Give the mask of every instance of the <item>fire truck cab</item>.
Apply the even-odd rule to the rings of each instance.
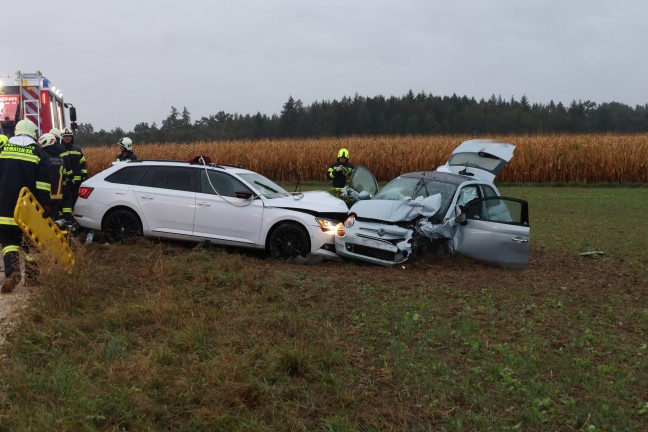
[[[7,75],[0,75],[0,133],[10,137],[13,136],[16,123],[23,119],[29,119],[37,125],[39,135],[46,133],[55,127],[61,130],[68,126],[65,110],[67,108],[69,112],[70,128],[76,130],[76,108],[71,103],[64,103],[62,91],[56,87],[39,71],[32,73],[25,73],[17,71],[13,85],[8,85],[11,78]]]

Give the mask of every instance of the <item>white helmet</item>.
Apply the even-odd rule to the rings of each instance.
[[[131,151],[132,151],[132,141],[131,139],[127,137],[124,137],[120,139],[117,144],[125,148],[126,150]]]
[[[62,139],[62,135],[60,130],[57,128],[53,128],[48,132],[51,134],[55,136],[56,138],[61,139]]]
[[[42,147],[46,147],[55,143],[56,141],[56,137],[54,134],[50,133],[46,133],[41,136],[38,140],[38,142]]]
[[[27,119],[23,119],[18,122],[15,127],[15,135],[27,135],[35,139],[37,135],[37,126],[31,121]]]
[[[73,132],[70,128],[66,127],[66,129],[65,127],[61,133],[62,136],[64,136],[68,135],[73,136]]]

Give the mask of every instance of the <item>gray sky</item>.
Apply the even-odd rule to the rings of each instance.
[[[625,103],[631,106],[648,104],[648,57],[644,45],[648,39],[648,3],[644,0],[400,0],[396,1],[376,0],[189,0],[170,2],[147,0],[113,0],[109,2],[35,0],[3,4],[3,16],[23,19],[3,19],[3,58],[0,76],[39,70],[64,92],[64,99],[76,105],[80,122],[92,124],[96,130],[120,127],[128,131],[140,122],[161,124],[172,106],[188,108],[193,121],[220,111],[244,114],[278,114],[290,95],[308,105],[318,100],[339,100],[345,96],[403,96],[408,90],[441,96],[456,95],[487,99],[492,95],[519,100],[525,94],[531,103],[584,101]]]

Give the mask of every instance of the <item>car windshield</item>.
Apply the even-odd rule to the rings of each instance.
[[[291,194],[274,182],[258,173],[244,173],[238,175],[247,182],[261,195],[270,199],[290,196]]]
[[[380,200],[394,200],[398,201],[407,199],[421,197],[425,198],[437,194],[441,194],[442,198],[442,204],[441,209],[447,208],[457,189],[457,185],[440,181],[440,180],[421,177],[398,177],[385,186],[373,199]]]

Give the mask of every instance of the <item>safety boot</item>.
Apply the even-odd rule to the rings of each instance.
[[[1,293],[11,293],[20,282],[22,277],[20,272],[16,271],[7,276],[0,290]]]

